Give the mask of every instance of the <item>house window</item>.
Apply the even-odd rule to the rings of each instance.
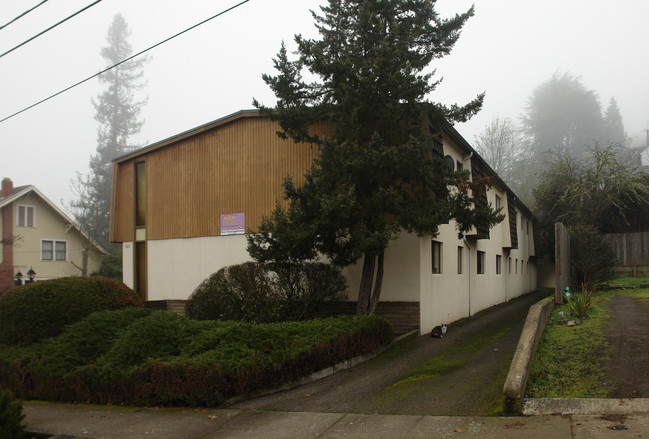
[[[496,194],[495,197],[495,210],[499,210],[501,207],[501,198],[500,196]]]
[[[516,259],[515,262],[515,274],[518,274],[518,259]]]
[[[511,274],[512,272],[512,268],[511,259],[512,261],[511,257],[508,257],[508,274]]]
[[[502,266],[501,268],[502,262],[502,256],[500,255],[496,255],[496,274],[501,274],[502,270]]]
[[[458,160],[457,162],[456,160],[456,167],[457,171],[463,171],[464,169],[463,163],[462,162]]]
[[[67,260],[67,241],[42,240],[41,243],[41,259],[44,261],[50,261],[54,260],[59,261],[63,261]]]
[[[477,274],[484,274],[485,270],[485,252],[481,251],[477,251]]]
[[[524,275],[524,267],[525,261],[523,260],[521,260],[521,275]]]
[[[17,225],[21,227],[34,227],[35,211],[34,207],[32,206],[18,205],[18,212]]]
[[[457,257],[457,272],[458,274],[462,274],[463,268],[463,248],[462,246],[458,246]]]
[[[432,265],[432,274],[441,274],[442,272],[441,262],[442,250],[442,243],[435,241],[431,241]]]
[[[527,220],[526,223],[526,234],[529,235],[529,220]]]

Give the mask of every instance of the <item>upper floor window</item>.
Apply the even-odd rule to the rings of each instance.
[[[22,227],[34,227],[35,219],[35,210],[33,206],[18,205],[17,219],[17,226]]]
[[[67,241],[41,240],[41,259],[45,261],[50,261],[54,260],[59,261],[63,261],[67,260]]]
[[[502,206],[501,205],[501,198],[500,196],[496,194],[495,197],[495,210],[499,210]]]

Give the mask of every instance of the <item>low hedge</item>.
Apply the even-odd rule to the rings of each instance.
[[[27,345],[46,338],[56,336],[62,333],[66,325],[76,322],[94,312],[102,310],[115,310],[131,306],[142,307],[142,301],[136,293],[121,282],[111,278],[95,276],[91,277],[69,277],[35,282],[13,288],[0,296],[0,344],[13,345]]]
[[[0,347],[0,385],[11,389],[23,399],[38,399],[73,402],[78,401],[104,404],[218,406],[231,397],[292,381],[344,360],[368,353],[390,343],[393,337],[392,328],[386,320],[375,316],[348,316],[309,321],[261,324],[227,321],[196,321],[174,313],[141,309],[97,312],[67,328],[61,336],[26,347]]]

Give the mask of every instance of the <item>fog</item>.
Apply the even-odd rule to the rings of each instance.
[[[649,125],[649,83],[646,79],[649,62],[646,49],[649,33],[647,22],[649,3],[627,0],[615,2],[576,0],[519,1],[511,0],[439,0],[436,8],[443,18],[475,6],[475,17],[469,20],[453,53],[431,65],[444,80],[429,99],[447,104],[468,102],[481,92],[487,92],[483,110],[467,123],[455,125],[469,143],[497,115],[518,120],[533,89],[559,71],[579,76],[584,86],[597,92],[604,109],[611,97],[616,98],[628,135],[637,136]],[[149,98],[141,113],[145,123],[140,134],[131,140],[140,145],[155,142],[242,109],[252,108],[253,97],[271,106],[275,99],[261,79],[261,73],[273,73],[272,60],[284,39],[291,51],[294,33],[316,36],[309,9],[316,9],[321,2],[313,0],[251,0],[241,6],[149,52],[151,59],[145,69],[147,84],[139,96]],[[103,69],[104,62],[99,53],[114,14],[121,13],[133,31],[129,41],[136,53],[237,3],[228,1],[111,0],[102,2],[15,51],[0,58],[0,120]],[[95,152],[97,125],[91,100],[102,90],[97,79],[92,80],[0,124],[0,177],[11,177],[15,185],[33,184],[60,207],[75,196],[69,188],[77,172],[87,173],[90,155]],[[51,1],[0,31],[0,54],[89,4],[90,0]],[[0,2],[0,25],[7,22],[38,2]]]

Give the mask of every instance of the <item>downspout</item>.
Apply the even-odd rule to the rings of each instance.
[[[472,315],[472,275],[471,252],[471,246],[470,246],[465,234],[463,234],[463,240],[468,250],[469,257],[468,258],[469,265],[468,269],[469,273],[469,299],[468,304],[469,308],[469,312],[468,316],[471,317]]]
[[[471,247],[468,242],[466,238],[466,234],[463,234],[463,240],[468,249],[469,257],[469,313],[469,317],[473,316],[472,315],[472,280],[471,251]],[[472,150],[469,155],[462,157],[462,165],[465,171],[466,169],[465,162],[473,157],[474,152]],[[470,179],[472,179],[472,174],[469,168]]]

